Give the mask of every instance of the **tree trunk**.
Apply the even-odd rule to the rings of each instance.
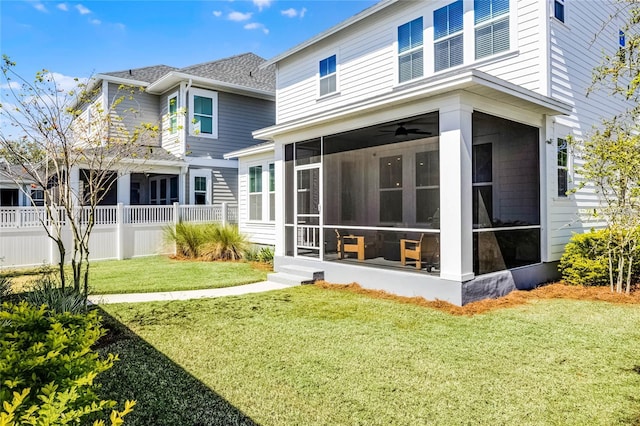
[[[626,283],[626,288],[625,292],[628,296],[630,293],[630,286],[632,274],[632,271],[633,257],[632,255],[629,259],[628,271]]]

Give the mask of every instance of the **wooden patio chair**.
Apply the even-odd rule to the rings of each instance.
[[[338,259],[343,259],[346,252],[347,253],[356,253],[358,261],[361,261],[365,259],[365,237],[357,235],[349,234],[351,235],[341,235],[337,229],[334,229],[337,237],[337,247]]]
[[[425,238],[425,234],[422,233],[419,240],[403,239],[400,240],[401,260],[402,265],[406,266],[408,260],[413,260],[416,264],[416,269],[421,270],[422,266],[423,252],[429,254],[429,258],[427,259],[429,271],[439,263],[439,243],[437,235],[433,240],[429,237]]]

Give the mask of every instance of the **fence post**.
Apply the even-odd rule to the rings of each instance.
[[[177,229],[177,224],[179,223],[180,219],[180,214],[179,203],[174,201],[173,206],[173,219],[174,235],[176,235]],[[173,251],[174,256],[177,255],[177,240],[176,242],[174,238]]]
[[[227,225],[228,221],[228,204],[227,202],[223,202],[222,205],[222,225],[225,226]]]
[[[117,251],[116,256],[118,260],[122,260],[125,258],[124,253],[125,242],[124,241],[125,236],[124,229],[124,213],[123,203],[117,203],[116,208],[116,233],[117,245],[116,243]]]

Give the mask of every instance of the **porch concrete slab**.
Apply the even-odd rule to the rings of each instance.
[[[88,299],[90,303],[95,304],[130,303],[160,301],[183,300],[206,298],[212,298],[228,296],[234,296],[290,288],[291,285],[265,281],[255,283],[225,288],[196,290],[168,292],[142,293],[120,294],[90,295]]]

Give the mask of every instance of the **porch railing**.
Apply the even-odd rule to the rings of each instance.
[[[224,203],[220,205],[147,205],[124,206],[120,204],[115,206],[97,206],[94,213],[94,222],[95,226],[104,225],[131,224],[166,224],[180,221],[189,222],[204,222],[237,223],[237,206]],[[35,228],[52,223],[45,207],[0,207],[0,228]],[[88,223],[90,218],[91,210],[87,207],[78,207],[74,215],[83,223]],[[50,211],[51,217],[56,218],[57,223],[66,226],[67,217],[63,208],[57,208]],[[121,217],[118,210],[121,209]]]

